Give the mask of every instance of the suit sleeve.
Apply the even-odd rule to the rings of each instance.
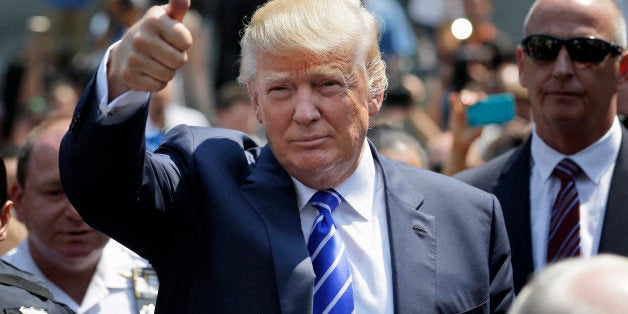
[[[493,204],[493,216],[491,229],[490,268],[490,304],[492,313],[506,313],[514,300],[513,276],[510,254],[510,247],[503,216],[500,204],[496,197],[492,194]]]
[[[167,206],[173,201],[170,187],[177,186],[180,174],[171,158],[158,158],[145,151],[144,133],[148,110],[148,101],[144,102],[139,110],[123,122],[112,125],[102,125],[96,121],[99,115],[95,89],[95,76],[86,87],[77,106],[69,129],[62,141],[59,158],[61,178],[65,193],[86,222],[96,229],[110,236],[150,261],[157,245],[164,236],[158,233],[165,227],[164,213]]]

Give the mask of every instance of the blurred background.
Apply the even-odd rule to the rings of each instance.
[[[23,42],[24,38],[28,33],[27,22],[30,17],[54,14],[60,10],[66,10],[77,13],[79,22],[73,30],[84,35],[89,26],[89,19],[102,9],[104,1],[98,0],[5,0],[0,2],[0,43],[0,69],[5,69],[12,58],[22,53]],[[500,0],[494,2],[494,13],[492,19],[496,26],[504,31],[512,38],[517,39],[521,38],[523,18],[533,0]],[[202,2],[233,2],[229,0],[221,0],[203,1],[191,0],[194,4]],[[0,89],[4,89],[4,82],[0,82]],[[441,0],[432,0],[425,3],[433,3]],[[54,28],[56,24],[49,27]]]
[[[516,61],[516,45],[522,39],[524,17],[534,0],[362,0],[365,6],[377,16],[381,26],[381,47],[390,82],[382,110],[372,121],[372,126],[385,125],[404,132],[419,143],[423,167],[448,174],[480,164],[525,140],[532,128],[526,91],[519,85]],[[28,131],[47,116],[71,115],[82,90],[101,60],[105,49],[119,38],[151,6],[168,0],[2,0],[0,6],[0,153],[11,162]],[[265,138],[244,88],[234,82],[238,74],[239,40],[243,24],[252,13],[265,0],[192,0],[192,9],[183,21],[193,34],[194,44],[188,53],[189,60],[166,89],[154,95],[151,102],[146,137],[149,149],[156,149],[167,130],[177,124],[210,125],[240,130],[251,135],[263,143]],[[517,113],[509,123],[483,126],[481,133],[471,133],[472,147],[456,152],[453,141],[464,133],[452,133],[450,94],[468,90],[487,94],[510,93]],[[457,155],[461,161],[448,169]],[[628,0],[617,0],[624,9]],[[396,138],[383,134],[382,139]]]

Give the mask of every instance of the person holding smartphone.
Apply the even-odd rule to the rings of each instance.
[[[457,174],[456,178],[496,194],[503,208],[511,246],[515,291],[519,291],[532,274],[561,259],[578,256],[587,257],[601,253],[628,255],[627,229],[628,213],[625,209],[626,192],[625,187],[628,182],[628,142],[626,131],[620,124],[616,114],[617,91],[626,79],[626,22],[615,1],[537,0],[532,6],[525,21],[525,36],[517,50],[520,82],[528,91],[534,125],[530,139],[520,146],[480,167]]]

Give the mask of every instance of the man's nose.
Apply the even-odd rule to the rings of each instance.
[[[64,204],[65,211],[64,212],[65,216],[70,219],[79,221],[80,219],[82,222],[82,218],[78,212],[66,197]]]
[[[566,78],[572,75],[574,70],[574,63],[569,54],[566,47],[562,46],[555,60],[552,74],[556,77],[562,79]]]
[[[298,88],[295,98],[295,104],[294,121],[300,124],[307,124],[320,118],[320,113],[318,110],[313,90],[309,87]]]

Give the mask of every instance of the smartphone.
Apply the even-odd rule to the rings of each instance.
[[[515,115],[515,99],[514,94],[508,92],[506,93],[491,94],[475,104],[467,108],[467,119],[470,126],[480,126],[490,124],[500,124],[512,120]]]

